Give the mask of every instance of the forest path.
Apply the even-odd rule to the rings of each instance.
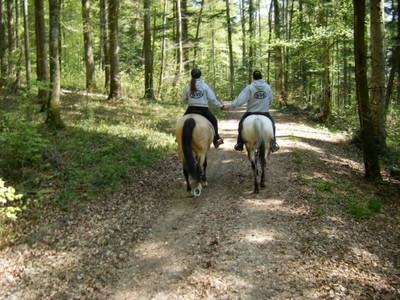
[[[277,126],[277,140],[281,147],[280,151],[270,155],[265,189],[254,195],[251,167],[245,151],[240,153],[233,150],[236,139],[238,120],[243,112],[229,112],[227,118],[219,121],[220,133],[226,143],[218,149],[210,149],[208,171],[209,188],[203,189],[201,197],[187,198],[181,164],[176,155],[154,168],[132,178],[132,184],[126,186],[112,198],[91,204],[85,211],[67,217],[41,229],[29,242],[1,251],[0,264],[3,269],[0,279],[0,299],[289,299],[361,299],[398,299],[400,295],[399,250],[399,207],[388,203],[383,212],[371,220],[356,222],[346,211],[346,197],[359,198],[373,189],[362,180],[361,160],[353,146],[346,144],[343,136],[308,126],[298,117],[273,112]]]

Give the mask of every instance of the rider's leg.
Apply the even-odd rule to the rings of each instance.
[[[213,126],[215,131],[215,135],[214,140],[215,141],[219,140],[220,138],[218,131],[218,122],[216,118],[211,112],[208,108],[207,110],[204,110],[204,117],[206,117]]]
[[[243,123],[244,119],[248,116],[252,114],[248,112],[246,112],[242,117],[239,122],[238,131],[237,143],[234,148],[238,151],[242,151],[243,149],[243,145],[244,143],[241,132],[242,131]]]
[[[273,127],[273,141],[271,147],[272,152],[274,152],[278,151],[280,147],[279,146],[276,141],[276,129],[275,122],[273,118],[269,112],[265,115],[271,120]]]

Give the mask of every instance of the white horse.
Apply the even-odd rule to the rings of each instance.
[[[274,138],[272,121],[268,117],[261,115],[250,115],[244,119],[241,133],[247,150],[249,160],[250,160],[254,178],[254,193],[259,193],[258,172],[258,166],[257,168],[258,159],[260,159],[261,169],[261,176],[260,185],[263,189],[265,186],[265,169],[271,150],[271,144]]]
[[[190,196],[200,196],[202,187],[208,185],[206,178],[207,158],[207,154],[215,134],[212,124],[204,117],[198,114],[188,114],[179,119],[176,126],[176,140],[178,144],[178,151],[183,164],[183,170],[187,185],[187,191]],[[189,179],[189,174],[197,182],[197,187],[192,191]]]

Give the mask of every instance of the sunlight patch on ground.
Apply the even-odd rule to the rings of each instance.
[[[171,250],[167,242],[147,242],[142,244],[141,244],[139,248],[135,251],[137,256],[142,258],[151,259],[160,259],[164,257],[168,257],[172,255]]]
[[[250,207],[248,208],[252,210],[265,211],[270,211],[281,210],[282,208],[283,200],[275,199],[267,199],[269,200],[261,199],[248,199],[244,201],[245,206],[246,205]]]
[[[334,155],[331,155],[330,158],[325,157],[320,160],[333,164],[341,164],[345,166],[347,165],[348,166],[353,169],[362,169],[362,163],[351,159],[349,159]]]
[[[255,287],[249,282],[244,280],[241,276],[237,276],[233,274],[226,273],[220,274],[219,272],[215,272],[211,270],[206,270],[202,269],[204,270],[199,270],[192,274],[190,281],[191,285],[195,287],[201,286],[198,290],[205,290],[208,295],[203,295],[202,299],[225,299],[226,293],[228,290],[230,294],[233,292],[239,295],[241,294],[245,294],[249,291]]]
[[[254,244],[266,244],[275,240],[277,235],[270,230],[253,229],[243,231],[243,235],[241,239],[243,241]]]

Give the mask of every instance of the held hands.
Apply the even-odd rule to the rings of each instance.
[[[223,104],[221,108],[221,110],[229,110],[229,107],[227,105]]]

